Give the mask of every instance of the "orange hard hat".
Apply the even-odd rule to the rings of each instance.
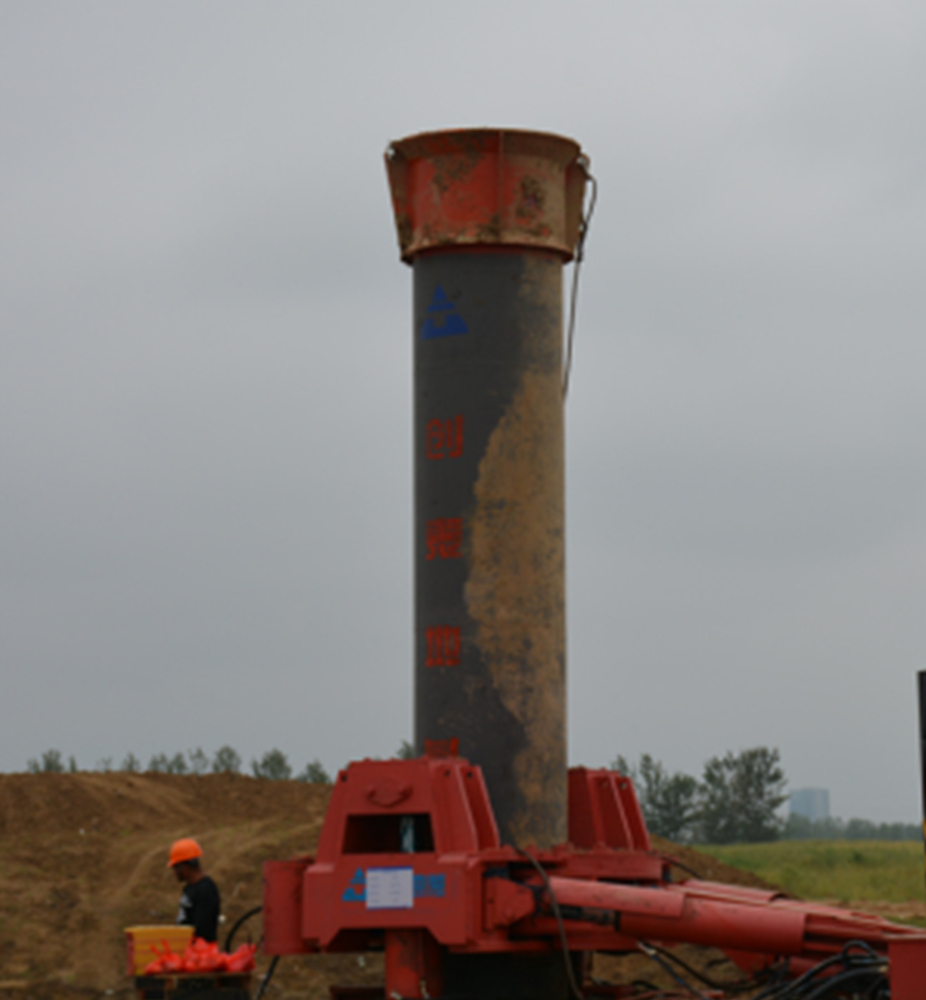
[[[171,846],[168,865],[169,868],[181,863],[201,857],[203,853],[201,848],[197,841],[191,838],[183,838],[175,841]]]

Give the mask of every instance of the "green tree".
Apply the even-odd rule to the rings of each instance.
[[[140,771],[141,765],[137,757],[131,752],[129,752],[124,759],[120,769],[124,772],[135,773]]]
[[[221,747],[217,750],[213,759],[212,766],[213,773],[225,773],[236,774],[240,773],[242,761],[240,756],[235,749],[228,745]]]
[[[395,756],[399,759],[406,760],[414,759],[416,755],[413,744],[409,741],[403,739]]]
[[[193,774],[200,775],[205,773],[209,768],[210,761],[208,756],[199,746],[196,749],[187,753],[190,765],[190,769]]]
[[[777,749],[758,747],[743,751],[737,755],[729,752],[723,757],[714,757],[706,762],[699,791],[700,803],[698,814],[699,835],[703,842],[716,844],[761,842],[775,840],[781,835],[784,825],[776,812],[785,800],[786,777],[779,764],[780,756]]]
[[[188,773],[188,767],[184,755],[178,752],[173,757],[169,757],[165,754],[158,754],[151,757],[147,768],[147,772],[174,774],[182,775]]]
[[[292,775],[292,769],[285,754],[278,749],[274,748],[264,754],[259,762],[255,759],[251,762],[252,771],[255,777],[271,780],[289,780]]]
[[[332,780],[327,771],[320,761],[317,758],[307,764],[296,780],[310,783],[321,784],[331,784]]]
[[[28,771],[32,773],[61,773],[65,771],[65,766],[61,752],[55,749],[50,749],[42,753],[40,760],[33,758],[28,761],[27,766]]]
[[[619,754],[611,766],[631,779],[634,785],[649,832],[677,842],[685,842],[691,838],[699,804],[698,799],[699,786],[696,779],[682,772],[668,773],[661,763],[645,752],[641,757],[637,766],[632,765]]]
[[[684,772],[667,773],[660,762],[656,761],[646,753],[640,758],[639,772],[642,789],[641,804],[648,829],[652,833],[676,842],[685,842],[691,838],[692,826],[698,811],[698,781]]]
[[[618,771],[621,774],[631,779],[636,786],[637,776],[636,768],[622,755],[618,754],[614,760],[610,765],[611,769]]]

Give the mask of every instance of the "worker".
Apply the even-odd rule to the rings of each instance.
[[[194,937],[201,938],[209,942],[216,942],[220,910],[220,897],[216,884],[202,869],[200,860],[203,853],[197,841],[191,838],[183,838],[174,842],[170,850],[168,867],[173,869],[178,881],[184,884],[177,921],[181,925],[192,925]]]

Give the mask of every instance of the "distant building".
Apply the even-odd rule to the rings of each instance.
[[[829,818],[829,793],[827,789],[805,788],[792,791],[789,798],[789,808],[790,814],[804,817],[812,821],[824,820]]]

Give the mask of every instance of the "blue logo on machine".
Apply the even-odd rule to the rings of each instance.
[[[467,334],[469,330],[467,324],[456,310],[456,306],[438,283],[428,309],[428,314],[421,328],[421,339],[425,340],[443,337]]]
[[[445,894],[445,876],[442,872],[441,874],[415,874],[413,883],[414,887],[414,898],[444,898]]]
[[[442,872],[432,874],[413,874],[413,894],[415,899],[428,898],[444,898],[446,894],[446,877]],[[342,895],[342,902],[366,902],[366,881],[364,869],[358,867]]]
[[[347,902],[361,902],[365,900],[365,878],[363,869],[358,867],[354,875],[345,890],[342,896],[342,901]]]

